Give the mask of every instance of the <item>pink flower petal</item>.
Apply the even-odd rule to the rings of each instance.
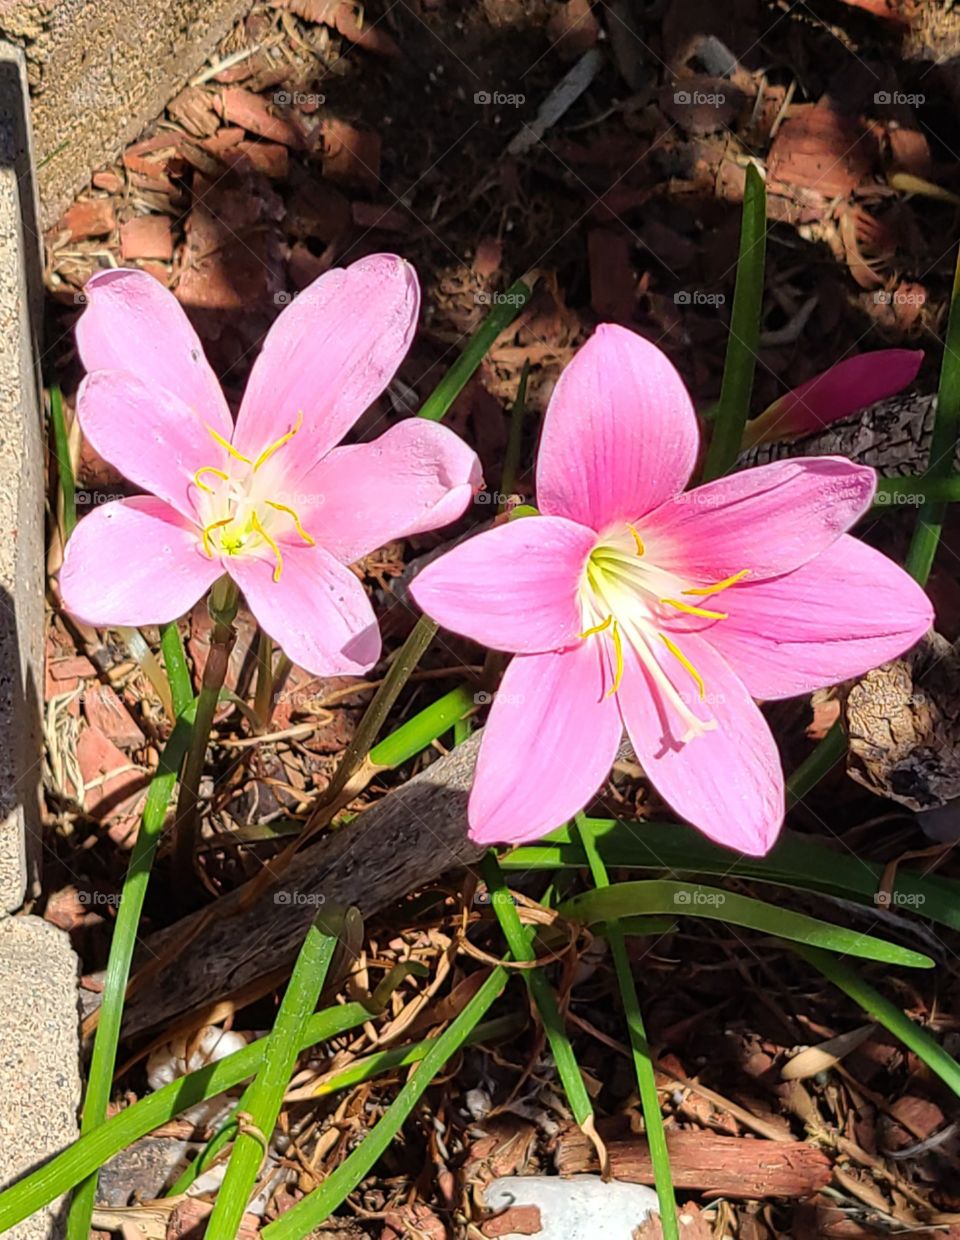
[[[224,565],[240,587],[255,618],[292,661],[317,676],[354,675],[368,671],[379,659],[381,646],[378,626],[369,600],[357,577],[320,546],[283,546],[283,570],[279,582],[273,580],[275,562],[272,557],[236,556],[224,558]]]
[[[76,327],[77,347],[86,371],[127,370],[154,391],[165,387],[178,396],[200,421],[211,425],[228,440],[234,425],[220,386],[204,354],[202,346],[177,299],[153,277],[139,270],[122,269],[100,272],[89,280],[84,289],[88,302]]]
[[[683,489],[695,464],[700,436],[692,403],[679,375],[664,353],[651,343],[621,326],[601,325],[564,370],[556,386],[545,417],[537,464],[536,488],[539,508],[546,514],[564,516],[600,531],[616,522],[634,521]]]
[[[516,843],[539,838],[567,820],[586,805],[605,780],[616,755],[623,729],[614,697],[606,697],[599,643],[586,641],[563,652],[516,656],[506,669],[484,731],[468,808],[470,838],[481,844]]]
[[[210,560],[200,548],[196,529],[165,503],[151,496],[140,496],[100,506],[80,521],[66,545],[59,581],[64,608],[79,620],[96,627],[135,627],[145,624],[167,623],[185,614],[224,571],[218,560]]]
[[[849,357],[782,396],[758,417],[748,423],[744,438],[745,449],[758,443],[816,433],[835,421],[848,417],[874,403],[895,395],[914,381],[924,358],[923,350],[887,349]]]
[[[87,375],[79,386],[77,412],[82,431],[96,451],[136,485],[159,496],[190,520],[196,516],[195,502],[199,494],[193,474],[203,466],[224,467],[227,455],[179,396],[163,387],[152,387],[129,371],[98,370]]]
[[[294,446],[286,451],[287,473],[292,479],[303,475],[335,445],[389,384],[408,349],[416,328],[419,304],[419,288],[413,267],[394,255],[375,255],[325,273],[298,295],[273,324],[254,365],[237,420],[234,442],[240,452],[253,458],[295,426],[299,414],[304,418]]]
[[[353,563],[391,540],[442,527],[461,517],[482,480],[480,463],[474,451],[447,427],[413,416],[393,427],[373,442],[335,448],[299,482],[298,510],[305,528],[342,563]]]
[[[814,560],[788,575],[752,584],[745,582],[723,593],[719,606],[730,618],[715,623],[701,635],[718,650],[756,698],[773,699],[798,695],[863,674],[914,645],[933,623],[933,609],[925,593],[907,573],[882,553],[846,534]]]
[[[650,562],[693,580],[712,584],[747,569],[752,581],[789,572],[815,557],[855,523],[871,504],[876,484],[875,472],[841,457],[814,457],[778,462],[725,476],[669,501],[646,518],[640,530]]]
[[[464,541],[419,571],[409,590],[420,608],[446,628],[493,649],[530,654],[556,650],[576,640],[584,624],[576,595],[589,554],[597,539],[594,531],[561,517],[532,516],[508,522]]]
[[[630,647],[625,647],[625,673],[616,697],[637,758],[651,782],[676,813],[716,842],[750,855],[764,855],[772,846],[781,828],[785,810],[784,783],[779,753],[769,728],[747,690],[722,659],[703,639],[691,633],[676,642],[705,682],[705,699],[700,702],[693,680],[668,651],[656,657],[690,709],[701,719],[715,721],[716,727],[683,743],[686,727],[665,703]]]

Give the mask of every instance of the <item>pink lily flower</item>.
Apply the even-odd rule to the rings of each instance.
[[[891,397],[910,385],[915,379],[924,358],[923,350],[883,349],[847,358],[783,395],[746,426],[743,447],[748,448],[760,443],[792,438],[818,432],[834,422],[850,416],[874,403]]]
[[[540,514],[513,521],[469,539],[424,568],[411,586],[420,608],[450,629],[494,649],[515,652],[494,699],[483,736],[468,811],[471,838],[481,843],[525,841],[541,837],[584,807],[608,775],[625,727],[644,772],[674,810],[714,840],[756,856],[770,849],[783,822],[785,784],[775,741],[754,700],[795,696],[861,673],[913,645],[932,623],[928,597],[898,565],[844,532],[869,508],[875,488],[875,472],[836,457],[789,460],[734,474],[683,493],[699,453],[697,419],[684,385],[664,353],[621,326],[603,325],[578,353],[560,378],[546,413],[535,473]]]
[[[224,573],[236,581],[256,619],[294,661],[316,675],[359,674],[373,666],[380,656],[380,633],[368,597],[349,565],[390,540],[443,526],[461,515],[481,481],[477,456],[454,433],[435,423],[410,417],[370,443],[336,447],[346,432],[388,385],[414,337],[420,292],[413,268],[394,255],[376,255],[324,274],[290,304],[272,325],[253,368],[235,423],[196,334],[175,297],[149,275],[132,269],[99,273],[86,284],[88,302],[77,328],[78,351],[88,372],[79,389],[77,411],[83,433],[98,453],[148,494],[105,504],[79,522],[66,547],[59,583],[65,609],[97,628],[168,622],[186,613]]]

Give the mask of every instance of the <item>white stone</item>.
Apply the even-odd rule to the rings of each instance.
[[[635,1231],[651,1214],[659,1212],[656,1191],[645,1186],[611,1180],[606,1183],[597,1175],[582,1174],[566,1178],[551,1176],[504,1177],[494,1180],[484,1191],[484,1200],[489,1209],[501,1212],[514,1205],[535,1206],[540,1210],[542,1230],[535,1234],[539,1240],[631,1240]],[[502,1240],[519,1240],[519,1232],[503,1235]]]

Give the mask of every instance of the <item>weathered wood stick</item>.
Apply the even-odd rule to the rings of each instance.
[[[800,1198],[815,1194],[831,1180],[831,1164],[825,1153],[806,1143],[725,1136],[696,1130],[668,1130],[667,1141],[673,1184],[679,1188],[739,1199],[775,1197]],[[652,1185],[654,1181],[653,1165],[647,1142],[642,1136],[606,1138],[601,1127],[615,1180]],[[576,1127],[559,1134],[553,1155],[557,1171],[563,1176],[599,1170],[595,1149],[587,1136]]]
[[[187,944],[149,982],[131,996],[125,1009],[124,1036],[131,1037],[240,990],[294,959],[320,902],[357,906],[366,917],[436,879],[447,870],[471,864],[484,852],[467,838],[466,804],[481,733],[477,733],[347,824],[326,835],[295,857],[276,883],[244,909],[245,885],[219,900],[215,918],[193,939],[190,934],[204,913],[193,914],[150,937],[136,963],[143,965],[182,941]]]
[[[739,457],[738,466],[743,468],[792,457],[823,455],[840,455],[873,467],[884,477],[910,476],[922,473],[927,465],[936,404],[936,396],[905,395],[879,402],[862,412],[820,431],[795,440],[759,445]]]

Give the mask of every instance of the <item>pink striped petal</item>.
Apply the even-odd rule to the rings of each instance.
[[[686,670],[666,651],[656,657],[690,709],[701,719],[715,722],[716,728],[683,742],[686,726],[665,702],[631,649],[625,647],[625,673],[616,697],[637,758],[651,782],[676,813],[718,843],[750,855],[763,855],[772,847],[782,825],[785,809],[783,774],[775,741],[760,711],[739,679],[706,641],[692,633],[676,641],[686,658],[695,666],[706,686],[703,702]]]
[[[815,457],[778,462],[726,476],[672,499],[647,517],[640,530],[650,562],[692,580],[708,583],[719,581],[747,569],[752,581],[789,572],[812,559],[850,528],[871,504],[876,484],[875,472],[841,457]]]
[[[595,532],[564,518],[539,516],[517,519],[468,539],[426,566],[415,578],[409,590],[420,608],[445,627],[492,649],[529,654],[555,650],[575,640],[584,625],[576,596],[588,556],[596,541]]]
[[[240,452],[253,458],[296,425],[299,414],[303,415],[302,426],[286,459],[290,478],[302,476],[335,445],[389,384],[408,349],[416,328],[419,304],[419,288],[413,267],[394,255],[375,255],[325,273],[295,298],[274,323],[254,364],[237,420],[234,442]]]
[[[564,652],[516,656],[506,670],[485,727],[468,807],[469,837],[480,844],[515,843],[536,839],[556,828],[586,806],[610,772],[622,735],[622,724],[614,697],[606,697],[599,643],[586,641]]]
[[[602,324],[562,372],[546,413],[537,462],[536,488],[539,508],[546,514],[564,516],[600,531],[615,523],[635,520],[684,489],[696,460],[700,434],[691,400],[676,370],[665,354],[650,342],[621,326]]]
[[[77,413],[84,435],[99,454],[137,486],[154,493],[191,520],[196,515],[195,502],[199,494],[193,474],[204,465],[223,469],[228,456],[176,393],[161,387],[150,387],[130,371],[97,370],[87,375],[79,386]]]
[[[80,521],[66,545],[59,581],[64,608],[79,620],[96,627],[133,627],[170,622],[186,613],[224,571],[218,560],[210,560],[200,549],[197,529],[164,502],[151,496],[140,496],[100,506]]]
[[[394,539],[442,527],[461,517],[482,480],[480,463],[474,451],[447,427],[415,417],[402,421],[373,442],[335,448],[298,483],[301,522],[340,562],[350,564]]]
[[[153,277],[139,270],[124,269],[99,272],[88,281],[84,290],[88,303],[76,327],[77,346],[86,371],[127,370],[153,391],[164,388],[174,393],[198,418],[229,439],[234,425],[220,386],[204,354],[201,342],[176,298]]]
[[[743,447],[748,448],[758,443],[816,433],[835,421],[848,417],[874,403],[895,395],[914,381],[924,358],[924,350],[884,349],[847,358],[782,396],[746,426]]]
[[[352,675],[364,673],[378,661],[381,647],[379,630],[369,599],[356,576],[321,547],[284,546],[281,580],[273,581],[274,561],[272,557],[237,556],[224,558],[226,568],[242,590],[257,621],[295,663],[317,676]]]
[[[756,698],[773,699],[800,695],[862,674],[914,646],[933,623],[933,609],[924,591],[893,561],[857,539],[844,535],[814,560],[791,574],[754,584],[743,583],[720,596],[729,619],[715,623],[702,636],[718,650]]]

